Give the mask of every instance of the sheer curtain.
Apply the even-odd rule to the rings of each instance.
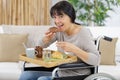
[[[0,24],[15,25],[49,25],[50,23],[50,18],[49,11],[51,4],[51,0],[0,0]]]

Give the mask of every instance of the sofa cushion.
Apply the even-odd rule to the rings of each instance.
[[[3,28],[0,24],[0,33],[4,33],[3,30]]]
[[[11,33],[9,34],[14,33],[18,33],[22,34],[25,33],[29,34],[28,38],[27,47],[35,47],[35,45],[38,45],[39,41],[44,35],[45,31],[46,32],[50,26],[29,26],[31,25],[27,26],[22,26],[8,25],[4,25],[3,28],[4,33]]]
[[[115,78],[117,78],[114,80],[120,80],[120,66],[110,65],[100,65],[98,68],[98,73],[106,73],[111,75]]]
[[[26,43],[27,42],[27,38],[28,34],[0,34],[0,61],[10,62],[13,61],[18,61],[19,59],[19,54],[26,52],[25,51],[25,47],[24,49],[23,43]]]
[[[19,66],[18,62],[0,62],[0,80],[19,80],[20,75],[22,71],[20,67]]]
[[[99,38],[98,37],[105,35],[106,36],[113,37],[111,38],[117,37],[118,39],[116,45],[115,53],[115,57],[117,61],[116,62],[117,65],[120,65],[120,63],[118,63],[118,60],[120,62],[120,58],[118,58],[120,55],[120,35],[119,30],[120,32],[120,27],[106,27],[102,26],[104,27],[86,27],[89,28],[93,36],[93,37],[95,40]]]
[[[105,73],[96,73],[94,74],[93,74],[84,79],[85,80],[116,80],[112,75]]]
[[[106,65],[115,65],[116,64],[115,59],[115,53],[116,43],[118,38],[117,38],[103,37],[105,38],[101,38],[99,42],[99,50],[101,54],[101,63],[99,64]]]

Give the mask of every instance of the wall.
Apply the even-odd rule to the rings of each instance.
[[[105,23],[106,25],[106,26],[119,27],[120,27],[120,6],[116,7],[113,7],[114,11],[115,12],[111,12],[111,11],[107,13],[110,15],[110,18],[107,18]]]

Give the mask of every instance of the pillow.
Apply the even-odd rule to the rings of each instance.
[[[26,43],[27,41],[28,34],[0,34],[0,61],[5,62],[18,61],[19,59],[19,54],[26,52],[25,51],[25,47],[24,49],[23,43]]]
[[[115,59],[115,53],[116,43],[118,39],[119,38],[113,38],[107,37],[105,36],[104,38],[100,38],[99,43],[99,49],[101,56],[101,60],[100,64],[105,65],[115,65],[116,64]]]
[[[27,45],[28,48],[32,47],[36,47],[34,46],[39,45],[39,41],[42,37],[43,39],[44,33],[52,26],[31,26],[33,25],[29,26],[31,25],[27,26],[20,26],[16,25],[18,26],[12,25],[4,25],[3,28],[4,33],[15,34],[13,33],[23,34],[27,34],[25,33],[29,34],[28,38]]]

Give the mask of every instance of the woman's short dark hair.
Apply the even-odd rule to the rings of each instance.
[[[76,16],[75,11],[73,7],[69,2],[65,1],[61,1],[59,2],[52,7],[50,11],[51,18],[52,17],[54,17],[56,15],[63,15],[63,13],[69,16],[71,20],[72,23],[76,22],[75,21]]]

